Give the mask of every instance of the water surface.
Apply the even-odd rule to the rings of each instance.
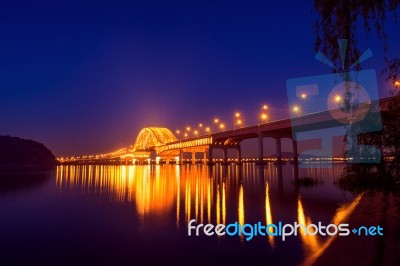
[[[308,186],[298,186],[294,181],[294,167],[290,164],[280,167],[272,164],[261,167],[254,164],[243,164],[243,166],[161,165],[113,166],[60,166],[52,172],[47,173],[35,183],[28,186],[7,187],[0,190],[0,260],[5,264],[38,264],[48,263],[69,265],[73,264],[96,263],[103,265],[149,263],[167,263],[197,265],[202,264],[219,264],[234,261],[244,263],[296,265],[316,256],[328,246],[330,241],[326,238],[297,236],[288,238],[284,243],[279,237],[257,236],[247,242],[244,236],[187,236],[187,222],[194,218],[199,223],[225,224],[237,222],[241,224],[261,222],[265,224],[302,222],[327,224],[339,221],[351,212],[354,199],[351,194],[340,191],[334,183],[343,171],[343,165],[335,165],[331,168],[319,167],[299,170],[299,177],[310,177],[316,181]]]

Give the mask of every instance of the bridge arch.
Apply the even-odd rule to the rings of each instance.
[[[152,148],[168,143],[173,142],[178,140],[172,132],[168,128],[156,127],[146,127],[141,130],[138,135],[135,142],[133,149],[133,151],[150,150],[148,149]]]

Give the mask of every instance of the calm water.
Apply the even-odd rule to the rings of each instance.
[[[271,164],[261,168],[253,164],[245,164],[241,166],[178,166],[174,165],[148,166],[60,166],[54,171],[38,177],[28,184],[0,188],[0,264],[34,264],[46,263],[70,265],[88,263],[105,265],[151,263],[196,264],[219,264],[233,260],[246,263],[295,265],[310,261],[329,245],[329,238],[296,236],[282,242],[279,237],[256,236],[250,242],[239,236],[207,237],[203,235],[198,237],[187,235],[187,222],[192,219],[205,223],[264,223],[316,223],[320,221],[325,224],[333,222],[338,223],[351,211],[355,200],[351,194],[340,191],[334,184],[343,169],[343,165],[336,165],[332,168],[300,169],[300,177],[311,177],[318,181],[314,186],[294,186],[293,165],[285,165],[280,172],[278,166]]]

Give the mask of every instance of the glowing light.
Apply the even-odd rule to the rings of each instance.
[[[219,119],[217,118],[215,118],[214,121],[214,123],[219,123]]]
[[[397,88],[399,88],[400,86],[400,81],[398,80],[397,79],[394,83],[394,87]]]
[[[235,115],[236,118],[239,118],[241,114],[239,113],[241,112],[236,112]]]
[[[203,125],[202,123],[198,123],[200,124],[198,125],[200,128],[204,126]]]
[[[260,120],[264,122],[268,120],[268,115],[265,113],[261,113],[260,116]]]
[[[334,98],[335,102],[338,103],[342,100],[342,97],[340,95],[336,95]]]
[[[210,132],[210,128],[208,127],[206,127],[205,130],[206,132]]]
[[[184,135],[185,139],[188,135],[186,132]]]
[[[190,131],[191,129],[191,127],[189,126],[185,128],[187,129],[185,130]]]
[[[198,135],[198,130],[195,130],[194,133],[196,135]]]
[[[225,127],[225,126],[222,122],[219,127],[221,128],[219,129],[224,129]]]
[[[180,134],[180,130],[176,130],[176,134]]]
[[[243,121],[242,123],[242,120],[237,120],[237,125],[242,125]]]
[[[302,99],[306,99],[307,98],[307,94],[303,93],[302,92],[301,97]]]
[[[300,107],[298,105],[294,105],[292,108],[292,111],[295,113],[299,113],[300,111]]]
[[[264,104],[262,107],[263,110],[267,110],[269,108],[268,105]]]

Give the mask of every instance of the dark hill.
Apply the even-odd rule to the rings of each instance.
[[[0,136],[0,166],[48,166],[55,165],[57,161],[55,157],[49,149],[41,143],[31,140],[22,139],[17,137],[5,136]]]

